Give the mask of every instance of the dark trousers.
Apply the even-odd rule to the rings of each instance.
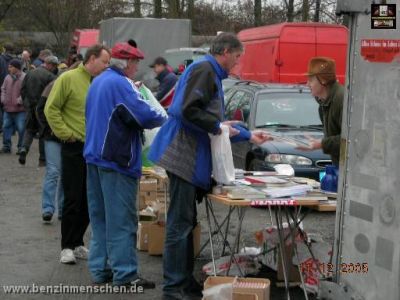
[[[170,189],[171,200],[167,215],[166,236],[163,260],[164,282],[164,286],[163,290],[164,294],[176,295],[185,291],[191,284],[194,280],[193,275],[194,263],[193,236],[192,231],[197,223],[196,194],[196,187],[190,183],[173,174],[169,173]]]
[[[75,247],[83,245],[83,237],[89,223],[88,208],[86,189],[86,164],[83,155],[83,150],[84,144],[81,142],[76,142],[74,143],[63,143],[61,151],[62,167],[62,182],[64,190],[64,204],[62,213],[61,232],[62,236],[61,241],[61,245],[62,249],[74,249]]]
[[[27,111],[25,122],[25,129],[23,141],[23,145],[22,145],[26,152],[29,152],[31,146],[34,138],[39,132],[39,125],[35,112],[35,108],[32,108],[28,110]],[[39,160],[41,161],[45,161],[44,139],[40,138],[39,139]]]

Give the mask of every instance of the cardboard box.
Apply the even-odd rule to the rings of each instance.
[[[155,179],[150,178],[140,179],[140,186],[139,188],[140,192],[157,192],[157,180]]]
[[[163,226],[157,223],[153,223],[149,225],[149,234],[148,247],[148,251],[149,255],[162,255],[164,250],[165,234],[165,226]]]
[[[143,191],[145,192],[140,191],[138,195],[139,209],[140,210],[144,209],[145,207],[153,201],[156,201],[157,199],[157,192],[155,191]]]
[[[204,289],[207,289],[216,285],[229,283],[233,283],[233,295],[232,299],[237,300],[247,299],[268,300],[270,299],[270,280],[263,278],[240,278],[220,276],[210,276],[204,283]],[[253,288],[250,286],[254,284]]]
[[[150,221],[142,221],[138,223],[137,238],[137,249],[141,251],[148,251],[148,244],[150,225],[154,222]]]
[[[158,223],[154,223],[149,226],[149,236],[148,249],[149,255],[162,255],[164,250],[165,234],[165,226]],[[201,245],[200,247],[201,227],[199,222],[195,228],[194,228],[193,232],[194,254],[195,258],[199,254]]]

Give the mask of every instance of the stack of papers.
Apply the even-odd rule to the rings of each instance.
[[[262,199],[266,198],[266,196],[264,192],[248,186],[242,186],[238,187],[229,189],[227,193],[227,197],[231,199]]]
[[[309,191],[313,189],[311,186],[302,184],[300,185],[295,185],[287,187],[277,188],[273,188],[263,189],[262,191],[266,193],[268,197],[275,198],[286,197],[304,195]]]

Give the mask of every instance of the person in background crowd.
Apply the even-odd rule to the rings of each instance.
[[[168,63],[165,58],[161,57],[157,57],[149,67],[153,68],[153,69],[157,76],[156,77],[160,84],[157,92],[155,95],[156,99],[161,102],[164,98],[174,87],[178,79],[176,75],[172,72],[168,70],[167,65],[168,67]]]
[[[40,131],[39,129],[40,138],[44,139],[45,152],[46,158],[46,171],[43,183],[42,202],[42,220],[46,223],[50,223],[55,212],[56,202],[58,211],[58,219],[62,220],[62,210],[64,199],[64,194],[61,177],[62,170],[61,161],[61,141],[55,136],[47,122],[44,112],[44,108],[49,94],[54,84],[54,80],[47,85],[42,94],[37,106],[37,115]],[[59,63],[59,76],[68,68],[61,68]]]
[[[3,47],[4,49],[3,53],[0,54],[0,87],[1,87],[5,78],[8,74],[8,64],[14,57],[15,59],[14,50],[14,45],[11,43],[5,43]],[[3,110],[1,104],[0,106],[0,132],[2,132],[3,116]]]
[[[26,163],[26,158],[34,138],[39,131],[39,125],[36,114],[36,109],[38,102],[45,87],[56,78],[58,62],[58,58],[54,56],[47,56],[44,63],[27,74],[23,82],[21,92],[26,112],[27,112],[25,126],[23,145],[19,153],[19,163],[23,165]],[[45,166],[45,158],[44,143],[43,139],[39,139],[39,166]]]
[[[34,69],[34,67],[31,63],[31,51],[28,49],[24,49],[21,55],[22,65],[22,71],[26,73],[33,69]]]
[[[311,93],[319,104],[319,112],[324,128],[324,138],[320,140],[309,138],[309,147],[297,147],[302,150],[313,150],[322,148],[323,152],[330,155],[334,166],[339,167],[341,130],[344,93],[344,89],[342,85],[337,82],[336,75],[335,61],[333,59],[326,57],[314,57],[309,62],[307,75],[308,77],[307,85],[310,87]]]
[[[52,51],[48,49],[43,49],[45,50],[41,50],[38,57],[32,63],[35,68],[39,67],[41,65],[45,62],[45,58],[49,56],[53,56]]]
[[[108,66],[110,58],[110,51],[104,45],[94,45],[87,50],[83,62],[75,69],[63,73],[55,82],[47,100],[44,111],[48,123],[55,136],[62,141],[61,149],[62,181],[64,192],[64,200],[61,224],[61,246],[60,263],[71,264],[76,263],[76,258],[87,259],[88,249],[84,246],[83,237],[89,223],[86,189],[86,164],[82,154],[85,140],[85,109],[87,92],[92,78],[98,75]]]
[[[165,169],[169,175],[170,193],[170,204],[167,216],[165,245],[163,259],[164,282],[163,293],[163,299],[202,299],[202,287],[195,279],[193,275],[194,263],[193,237],[192,232],[197,223],[196,200],[200,201],[205,194],[211,189],[211,155],[209,134],[218,135],[222,132],[220,125],[224,123],[224,96],[221,81],[227,77],[229,72],[237,63],[243,51],[243,46],[234,34],[226,33],[221,33],[213,41],[210,50],[210,54],[203,59],[192,63],[184,72],[178,82],[172,104],[168,110],[169,119],[160,129],[152,144],[148,158]],[[248,140],[253,143],[260,144],[272,138],[262,131],[250,132],[240,126],[225,122],[229,128],[231,136],[236,135],[233,140],[238,141]]]
[[[140,50],[126,43],[117,43],[112,49],[111,67],[95,79],[88,92],[86,107],[86,138],[84,150],[84,154],[87,164],[88,204],[92,230],[91,245],[89,260],[89,269],[94,282],[101,283],[112,281],[114,285],[132,285],[141,286],[145,289],[155,287],[154,283],[138,276],[136,249],[136,235],[138,224],[136,205],[136,200],[138,185],[141,175],[141,130],[145,128],[149,129],[160,126],[168,117],[163,110],[154,109],[143,99],[132,79],[137,71],[139,62],[144,56]]]
[[[1,88],[1,103],[3,106],[4,112],[3,131],[4,129],[3,138],[3,147],[0,151],[0,153],[11,153],[12,147],[12,143],[11,138],[15,127],[18,132],[17,154],[21,150],[24,133],[25,112],[21,96],[21,88],[25,73],[21,71],[21,61],[17,59],[12,59],[9,63],[8,68],[10,74],[6,76]]]

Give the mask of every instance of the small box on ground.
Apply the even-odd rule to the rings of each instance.
[[[204,283],[204,288],[205,290],[220,284],[232,284],[232,299],[237,300],[245,299],[270,300],[270,281],[265,278],[238,278],[234,277],[214,276],[210,276]],[[208,300],[205,296],[204,300]]]
[[[137,238],[137,249],[141,251],[148,251],[148,245],[149,235],[150,225],[153,224],[153,221],[142,221],[138,223]]]
[[[165,228],[164,224],[156,222],[149,225],[149,230],[148,249],[149,255],[162,255],[164,250],[165,234]],[[193,240],[194,254],[195,258],[199,253],[200,249],[201,227],[199,222],[193,230]]]

